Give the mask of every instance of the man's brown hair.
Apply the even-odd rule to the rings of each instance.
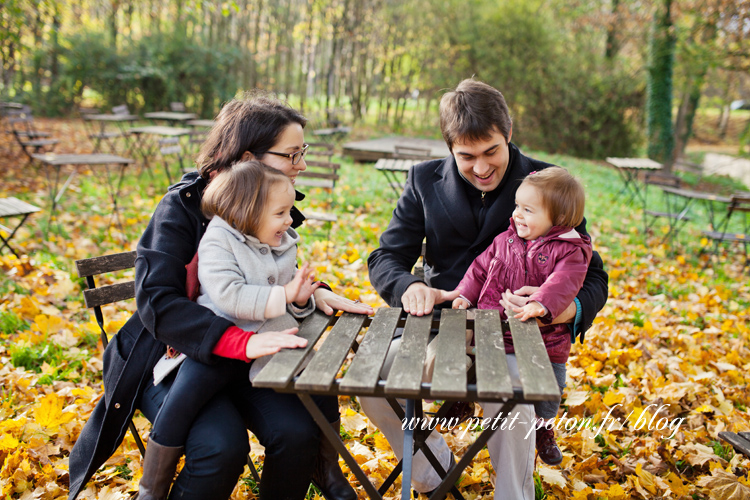
[[[453,90],[443,95],[440,102],[440,126],[443,137],[451,151],[457,141],[468,141],[472,142],[489,139],[494,131],[499,131],[508,142],[512,127],[512,120],[505,100],[501,92],[487,84],[473,79],[465,79]]]
[[[256,236],[265,210],[271,187],[282,182],[287,182],[291,184],[291,180],[283,173],[256,160],[238,163],[227,169],[222,170],[212,180],[204,191],[201,203],[201,208],[206,217],[218,216],[224,220],[233,227],[244,234]]]
[[[575,228],[584,220],[585,194],[582,184],[566,170],[560,167],[549,167],[540,171],[531,173],[521,183],[534,186],[540,194],[542,205],[548,212],[553,225]]]

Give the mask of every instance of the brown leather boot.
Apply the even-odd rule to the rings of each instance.
[[[562,453],[557,444],[555,438],[554,429],[547,429],[545,425],[536,430],[536,449],[542,461],[549,465],[557,465],[561,463],[563,458]]]
[[[149,438],[143,462],[143,475],[139,484],[139,491],[136,497],[139,500],[166,500],[175,474],[177,464],[184,451],[184,446],[172,447],[162,445]]]
[[[328,500],[357,500],[357,494],[344,476],[339,466],[338,459],[338,452],[323,434],[320,439],[319,452],[316,458],[315,467],[312,479],[313,483],[320,489],[324,497]],[[340,419],[331,425],[336,429],[340,429]]]

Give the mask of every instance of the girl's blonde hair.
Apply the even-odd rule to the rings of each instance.
[[[581,224],[584,218],[585,198],[584,188],[579,181],[563,168],[559,167],[549,167],[539,171],[530,173],[521,183],[537,188],[540,194],[542,205],[547,210],[551,220],[554,225],[574,228]]]
[[[203,193],[201,208],[206,217],[218,216],[243,234],[256,235],[265,209],[271,187],[282,182],[287,182],[291,184],[291,180],[283,173],[256,160],[237,163],[230,168],[220,171],[211,181]]]

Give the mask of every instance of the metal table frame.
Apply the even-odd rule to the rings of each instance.
[[[630,204],[633,200],[638,199],[643,205],[644,201],[644,194],[638,176],[640,172],[651,170],[658,170],[662,168],[661,164],[650,159],[646,158],[625,158],[607,157],[606,162],[616,170],[622,179],[624,184],[620,191],[614,197],[615,199],[624,193],[628,193],[628,199],[626,203]]]

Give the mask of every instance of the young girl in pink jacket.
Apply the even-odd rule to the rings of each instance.
[[[576,297],[584,281],[592,253],[590,238],[573,229],[583,221],[585,197],[582,185],[563,168],[550,167],[538,172],[533,172],[524,179],[516,193],[516,204],[508,230],[498,235],[487,249],[477,257],[457,287],[460,294],[451,305],[455,309],[474,307],[481,309],[498,309],[505,320],[507,314],[501,303],[504,291],[516,292],[524,286],[538,287],[524,307],[514,307],[515,317],[522,321],[537,317],[543,326],[540,328],[561,393],[565,386],[566,370],[565,365],[571,349],[571,331],[567,324],[550,324]],[[561,398],[554,401],[539,402],[534,404],[537,417],[544,420],[537,423],[536,445],[541,459],[551,465],[559,464],[563,456],[555,441],[552,425],[545,425],[556,417]],[[510,333],[506,332],[504,337],[506,353],[515,353]]]

